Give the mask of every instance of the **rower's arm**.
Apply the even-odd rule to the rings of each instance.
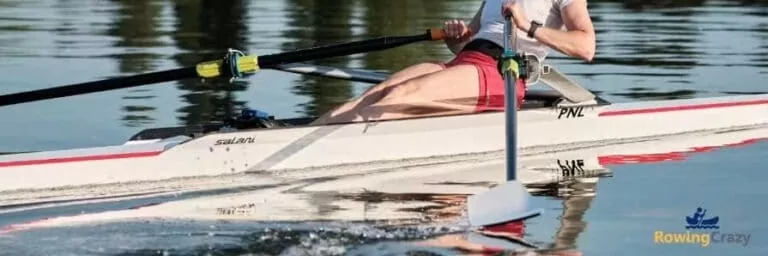
[[[483,1],[482,5],[476,13],[472,20],[468,26],[470,30],[470,35],[465,36],[460,39],[454,39],[452,38],[444,40],[447,46],[454,54],[458,54],[474,33],[480,30],[480,20],[482,11],[485,5],[485,1]]]
[[[534,34],[535,39],[566,55],[579,58],[587,61],[591,61],[595,54],[596,42],[594,27],[588,12],[586,0],[573,0],[570,4],[561,9],[561,14],[567,31],[543,27],[539,27]],[[528,31],[531,22],[524,24],[523,31]]]

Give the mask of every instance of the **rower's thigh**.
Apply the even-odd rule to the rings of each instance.
[[[353,101],[350,101],[350,106],[340,108],[347,109],[353,106],[358,107],[366,106],[374,103],[380,100],[392,86],[399,84],[410,79],[434,73],[445,69],[443,65],[432,63],[423,63],[414,65],[395,73],[383,82],[369,88]]]
[[[423,101],[433,101],[450,102],[460,104],[476,105],[479,93],[479,74],[477,68],[472,65],[457,65],[431,74],[411,79],[399,84],[393,85],[391,89],[383,99],[381,103],[386,104],[409,103],[417,103]]]
[[[421,63],[419,64],[413,65],[395,73],[389,76],[389,78],[381,83],[373,87],[369,90],[373,91],[382,89],[398,84],[402,83],[405,81],[416,78],[422,76],[431,74],[445,69],[445,66],[435,63]]]

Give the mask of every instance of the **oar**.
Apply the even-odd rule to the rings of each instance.
[[[290,64],[286,64],[275,67],[275,69],[296,74],[309,75],[328,78],[332,78],[357,82],[376,84],[385,81],[390,75],[389,73],[377,72],[368,70],[345,68],[341,68],[301,63],[294,63]]]
[[[222,60],[203,62],[191,67],[181,68],[90,82],[62,86],[10,94],[0,95],[0,106],[4,106],[30,102],[92,93],[127,88],[190,78],[211,78],[223,76],[240,76],[244,74],[256,72],[261,68],[270,68],[278,65],[355,54],[388,49],[423,41],[442,40],[446,37],[443,29],[428,29],[425,33],[407,36],[383,37],[353,42],[330,45],[281,53],[261,56],[251,55],[247,56],[239,53],[229,54]]]
[[[488,190],[469,197],[467,201],[467,213],[470,224],[474,226],[491,226],[512,221],[520,221],[541,215],[542,209],[531,209],[529,205],[530,195],[522,183],[517,178],[517,105],[516,80],[521,69],[519,65],[522,59],[515,51],[516,30],[510,16],[505,16],[504,38],[504,53],[501,60],[507,62],[510,58],[516,60],[512,66],[513,70],[504,69],[505,93],[505,127],[506,165],[507,181]]]

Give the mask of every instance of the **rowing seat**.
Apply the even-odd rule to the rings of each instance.
[[[540,108],[546,108],[554,106],[564,98],[561,93],[557,91],[553,90],[534,89],[526,91],[524,99],[521,108],[521,110]]]

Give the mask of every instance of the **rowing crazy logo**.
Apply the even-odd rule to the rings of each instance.
[[[255,143],[255,136],[245,137],[241,137],[233,136],[235,137],[224,139],[220,139],[215,142],[214,146],[227,145],[246,144],[250,144]]]

